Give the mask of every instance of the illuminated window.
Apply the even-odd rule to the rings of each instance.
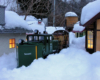
[[[15,48],[15,39],[13,38],[14,39],[9,39],[9,48]]]
[[[87,41],[88,39],[87,44],[87,48],[93,49],[93,31],[89,31],[87,32],[88,36],[87,34]]]

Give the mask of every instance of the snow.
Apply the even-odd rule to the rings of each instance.
[[[40,30],[40,31],[42,34],[45,29],[45,24],[43,22],[40,24],[38,24],[38,19],[37,19],[33,16],[29,15],[29,17],[28,15],[25,21],[24,18],[26,16],[19,16],[16,12],[10,11],[5,11],[5,23],[6,23],[4,27],[7,29],[11,29],[11,28],[15,29],[16,27],[23,28],[29,30],[33,30],[34,31],[36,29]],[[0,29],[4,29],[1,25],[0,28]],[[40,28],[42,29],[39,29]]]
[[[29,15],[27,16],[25,21],[38,21],[38,19],[31,15]],[[20,16],[23,20],[25,17],[25,15],[20,15]]]
[[[25,21],[16,13],[12,11],[5,11],[5,23],[6,23],[4,27],[7,29],[19,27],[27,29],[31,30],[29,29],[31,28],[29,28],[27,23],[25,22],[27,21]]]
[[[43,33],[44,30],[45,32],[45,25],[42,21],[41,24],[38,24],[38,20],[40,20],[36,18],[33,16],[29,15],[27,16],[25,21],[26,21],[30,29],[31,28],[34,32],[35,29],[39,30],[39,32]],[[24,19],[25,16],[19,16],[23,19]],[[27,34],[28,34],[28,33],[27,32]]]
[[[91,2],[87,4],[87,5],[83,7],[81,15],[81,24],[83,25],[93,17],[100,12],[100,0],[96,0],[96,1]]]
[[[72,16],[77,17],[77,14],[74,12],[67,12],[65,15],[65,17],[74,17]]]
[[[50,26],[46,27],[46,29],[47,33],[51,34],[55,32],[57,30],[66,30],[62,27],[57,27]]]
[[[17,7],[16,0],[0,0],[0,5],[6,6],[6,10],[12,10],[17,11]]]
[[[27,21],[28,24],[30,28],[34,31],[35,29],[39,30],[39,32],[43,33],[44,30],[45,32],[45,24],[43,22],[40,24],[38,24],[38,21]]]
[[[77,38],[76,38],[74,33],[70,32],[69,36],[70,44],[68,48],[66,48],[62,49],[59,53],[54,54],[50,54],[46,59],[40,58],[33,60],[33,62],[27,67],[23,66],[19,68],[17,68],[16,53],[16,52],[11,53],[2,55],[0,58],[0,80],[100,80],[100,51],[98,51],[92,54],[89,54],[85,49],[85,36]],[[17,14],[16,13],[11,11],[6,11],[8,12],[6,16],[5,14],[6,26],[4,27],[9,28],[13,28],[17,26],[23,27],[24,28],[33,29],[34,26],[39,29],[42,32],[44,28],[44,23],[38,24],[38,20],[32,17],[33,16],[28,16],[25,22],[23,19],[23,17],[21,17]],[[48,26],[50,27],[46,27],[46,31],[51,34],[56,30],[62,30],[65,28],[61,27],[54,27]],[[1,26],[0,26],[1,29],[3,27]],[[28,26],[30,27],[25,27]],[[42,27],[40,28],[37,27]],[[98,0],[97,2],[99,2]],[[95,13],[95,10],[94,11]]]
[[[69,34],[69,45],[73,43],[72,42],[75,38],[75,33],[71,32]]]
[[[25,20],[29,27],[28,28],[33,30],[33,31],[37,29],[38,31],[39,29],[39,32],[43,33],[44,30],[45,32],[45,25],[42,21],[41,24],[38,24],[38,20],[40,20],[36,18],[33,16],[29,15],[25,18],[27,19]],[[24,17],[26,16],[20,16],[24,21]],[[31,33],[26,33],[29,34]]]
[[[16,55],[14,51],[13,53],[7,54],[3,54],[0,58],[0,70],[2,70],[4,68],[10,69],[10,70],[14,69],[17,65],[16,60]]]
[[[40,58],[36,59],[27,67],[23,66],[19,68],[16,68],[15,54],[17,53],[6,55],[4,53],[4,55],[0,57],[0,80],[34,80],[32,79],[37,80],[100,80],[100,63],[99,65],[100,57],[100,52],[98,51],[93,54],[89,54],[89,53],[85,51],[85,46],[84,48],[85,42],[85,37],[86,36],[77,38],[73,35],[71,32],[70,37],[73,39],[71,45],[70,43],[70,47],[62,49],[59,53],[49,55],[46,59]],[[2,64],[1,62],[2,60]]]
[[[86,28],[82,26],[80,26],[79,20],[75,25],[74,23],[73,31],[78,32],[80,32],[84,30]]]

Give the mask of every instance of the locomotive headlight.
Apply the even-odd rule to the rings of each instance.
[[[35,31],[34,29],[34,34],[38,34],[39,32],[40,31],[36,29]]]
[[[20,38],[18,42],[19,42],[19,45],[22,41]]]
[[[24,40],[23,39],[19,39],[18,43],[19,41],[19,44],[23,44]]]

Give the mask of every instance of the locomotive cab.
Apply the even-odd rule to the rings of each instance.
[[[16,48],[17,62],[18,67],[21,67],[23,65],[27,66],[31,64],[31,62],[35,59],[37,59],[41,57],[46,58],[47,56],[48,55],[52,53],[54,52],[52,51],[56,51],[58,48],[59,41],[57,40],[53,40],[53,38],[52,34],[31,34],[27,35],[26,39],[28,40],[26,42],[22,40],[18,41],[21,43],[15,44],[18,46]]]
[[[30,42],[39,42],[43,41],[48,42],[49,41],[52,40],[52,35],[50,34],[46,34],[46,31],[42,32],[45,34],[39,34],[39,31],[37,29],[33,32],[35,33],[31,35],[27,35],[27,41]],[[47,40],[48,40],[48,41],[47,41]]]
[[[27,42],[43,42],[47,43],[51,41],[52,41],[53,37],[52,39],[52,35],[48,34],[35,34],[33,35],[27,35]]]

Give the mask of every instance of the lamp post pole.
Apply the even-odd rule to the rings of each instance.
[[[53,19],[53,27],[55,27],[55,0],[54,1],[54,8]]]

